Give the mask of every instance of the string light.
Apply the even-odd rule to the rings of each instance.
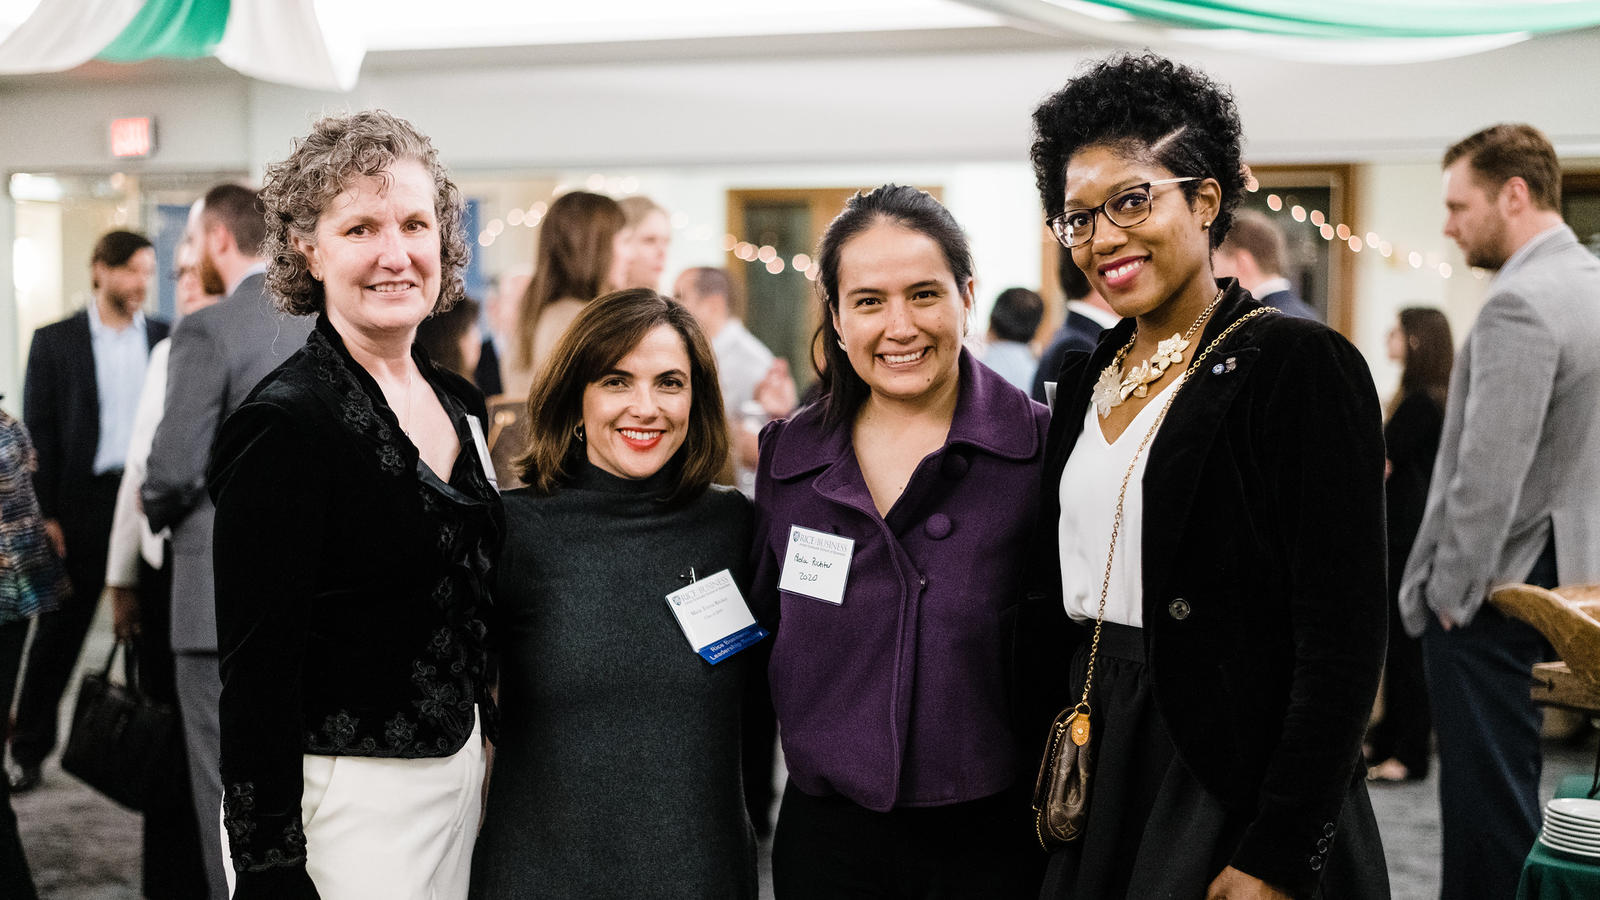
[[[1299,204],[1288,207],[1288,215],[1297,222],[1309,222],[1323,239],[1331,242],[1337,240],[1354,254],[1370,249],[1386,259],[1393,259],[1397,251],[1392,242],[1383,238],[1376,231],[1367,231],[1364,236],[1356,229],[1345,223],[1333,224],[1321,210],[1308,210]],[[1402,248],[1397,252],[1414,269],[1427,271],[1447,280],[1455,275],[1454,267],[1443,260],[1440,253],[1432,251],[1426,253]],[[1266,205],[1272,212],[1284,212],[1286,200],[1275,192],[1265,198]],[[1482,269],[1469,268],[1474,278],[1481,280],[1488,276]]]

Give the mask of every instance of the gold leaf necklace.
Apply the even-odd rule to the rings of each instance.
[[[1119,406],[1131,396],[1142,399],[1148,396],[1150,386],[1161,379],[1169,367],[1181,363],[1184,353],[1191,345],[1191,340],[1220,303],[1224,293],[1220,287],[1212,302],[1204,309],[1185,333],[1181,335],[1174,333],[1172,337],[1159,342],[1155,354],[1124,373],[1123,364],[1138,337],[1138,328],[1101,373],[1095,385],[1092,396],[1093,402],[1100,417],[1107,418],[1112,409]]]

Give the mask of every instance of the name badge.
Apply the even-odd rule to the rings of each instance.
[[[791,526],[787,548],[779,583],[780,590],[803,595],[835,605],[842,605],[852,556],[854,540],[798,526]]]
[[[695,581],[688,586],[667,595],[668,604],[692,649],[709,663],[715,664],[767,637],[769,632],[757,623],[737,587],[729,570],[724,569],[714,575]]]
[[[498,492],[499,488],[496,476],[493,467],[482,424],[476,416],[468,414],[467,419],[469,429],[480,464],[488,482],[492,489]]]

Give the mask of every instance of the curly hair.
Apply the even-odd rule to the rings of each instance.
[[[323,312],[326,300],[324,285],[310,274],[306,258],[294,247],[294,237],[313,243],[321,213],[358,177],[382,176],[396,161],[414,160],[432,175],[435,187],[435,213],[439,228],[441,287],[433,312],[448,310],[465,294],[463,272],[470,256],[463,232],[463,199],[441,163],[429,139],[410,123],[383,110],[369,110],[348,115],[319,118],[307,136],[296,141],[289,158],[268,166],[260,196],[266,211],[266,233],[261,252],[268,261],[268,285],[280,310],[290,315],[308,315]]]
[[[1209,232],[1213,249],[1225,238],[1248,179],[1242,160],[1242,129],[1231,91],[1199,71],[1146,51],[1141,54],[1120,53],[1099,61],[1044,101],[1033,113],[1034,133],[1031,155],[1037,185],[1047,217],[1063,212],[1068,161],[1074,154],[1090,146],[1107,146],[1159,165],[1181,177],[1213,178],[1221,187],[1221,205]],[[1200,182],[1182,183],[1184,195],[1192,204]]]

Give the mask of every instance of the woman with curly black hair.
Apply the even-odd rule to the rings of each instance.
[[[1088,753],[1086,800],[1078,809],[1040,797],[1039,839],[1052,853],[1046,897],[1377,898],[1388,894],[1382,848],[1359,766],[1361,736],[1383,660],[1385,625],[1383,450],[1380,409],[1364,359],[1345,339],[1325,326],[1264,308],[1232,279],[1216,280],[1210,264],[1245,187],[1240,124],[1230,93],[1199,72],[1149,54],[1107,58],[1037,108],[1032,159],[1051,229],[1098,291],[1123,318],[1091,354],[1070,354],[1060,370],[1041,499],[1039,576],[1018,629],[1021,685],[1045,685],[1029,734]]]

